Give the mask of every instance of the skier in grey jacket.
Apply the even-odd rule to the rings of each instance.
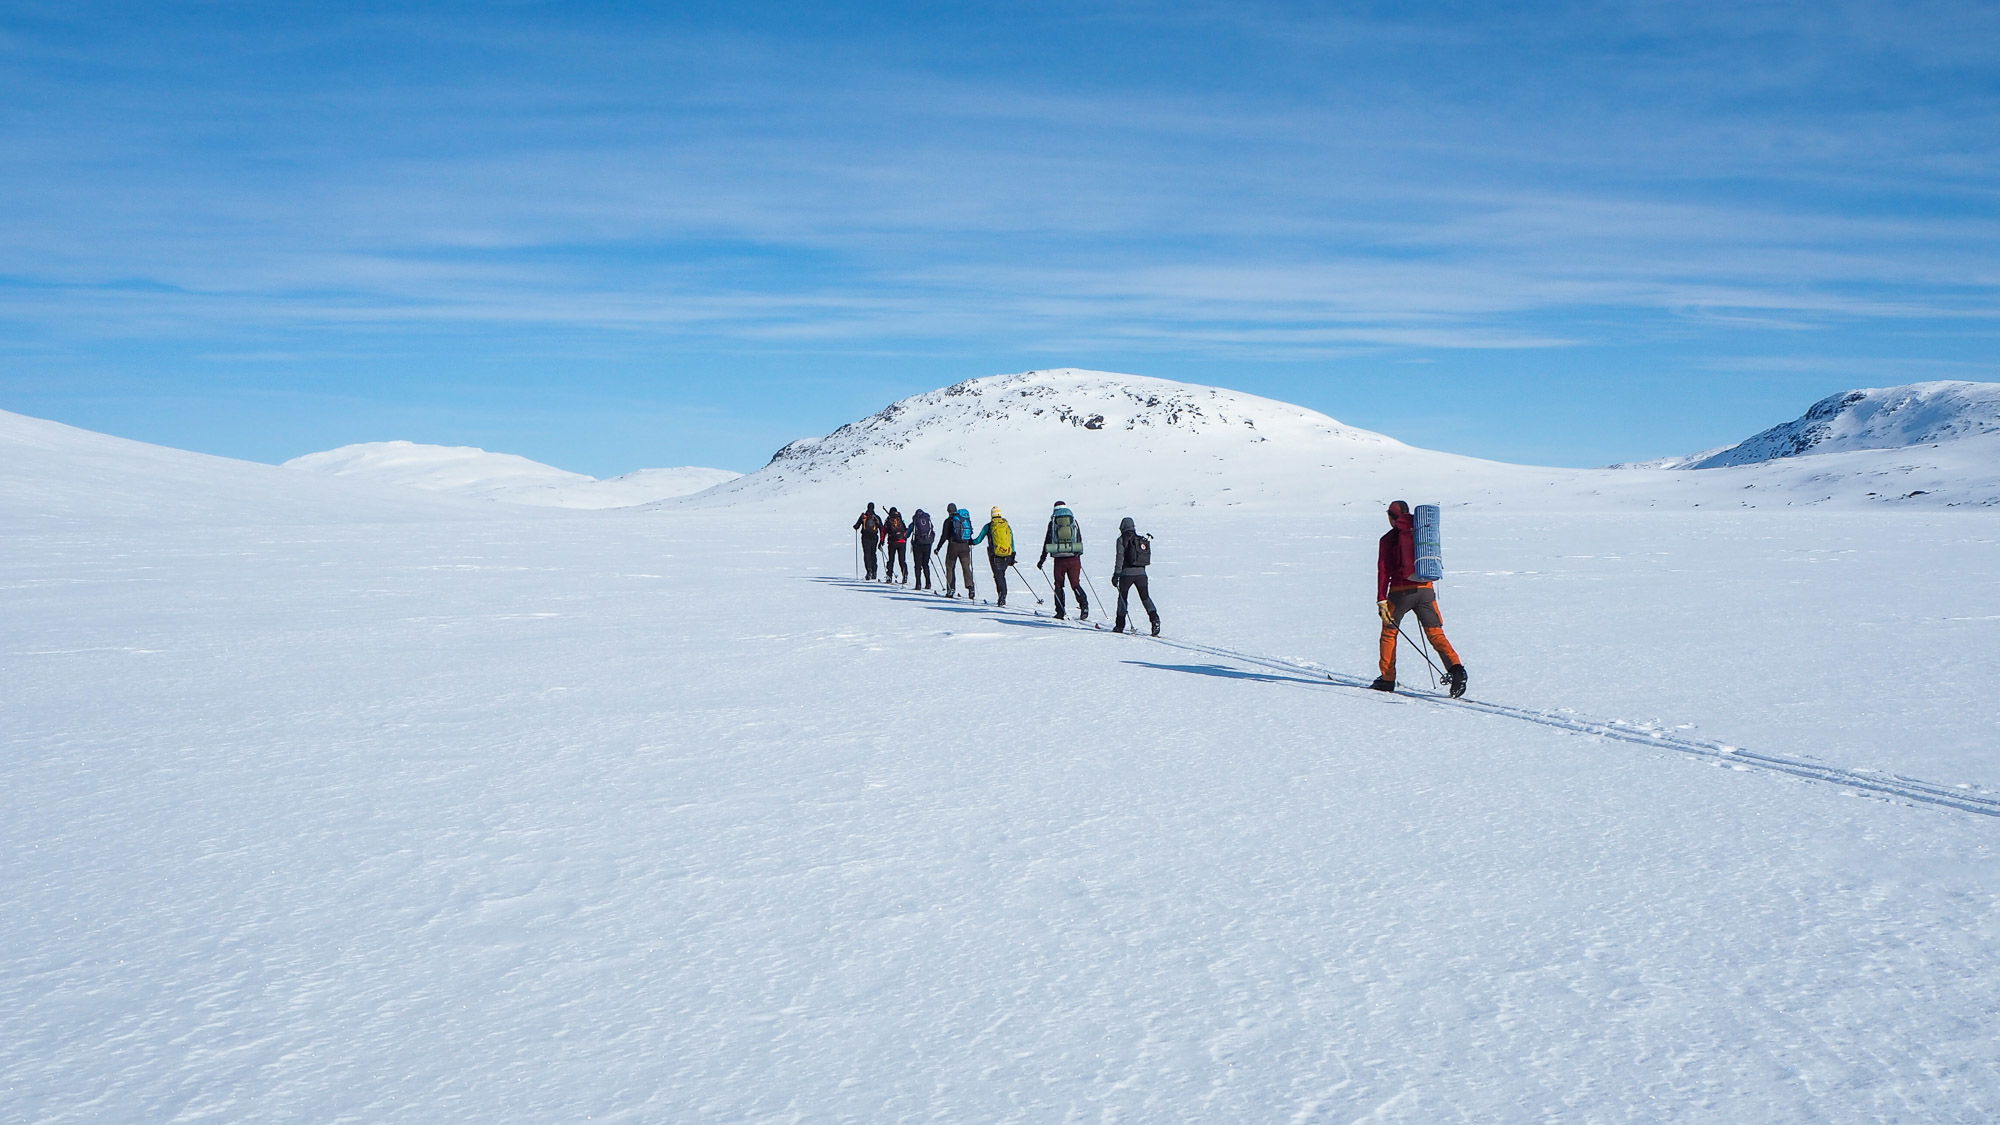
[[[1139,534],[1131,517],[1121,519],[1119,538],[1114,551],[1114,570],[1112,581],[1119,593],[1114,632],[1125,632],[1128,595],[1135,589],[1150,619],[1152,636],[1160,633],[1160,616],[1150,596],[1147,569],[1149,563],[1151,537]]]

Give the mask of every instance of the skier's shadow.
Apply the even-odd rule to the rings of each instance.
[[[1214,664],[1164,664],[1138,660],[1125,660],[1126,664],[1146,668],[1223,678],[1275,683],[1286,683],[1317,687],[1333,686],[1331,681],[1309,679],[1303,677],[1278,675],[1234,669]]]
[[[909,592],[905,589],[878,582],[851,579],[834,576],[816,576],[809,580],[848,589],[862,590],[878,594],[886,599],[918,604],[934,610],[957,613],[980,613],[989,611],[991,607],[980,605],[970,599],[950,599],[937,595],[927,595]]]

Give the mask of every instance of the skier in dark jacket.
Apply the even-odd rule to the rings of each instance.
[[[972,534],[969,513],[954,504],[948,504],[948,514],[940,533],[944,549],[943,567],[946,584],[944,596],[955,597],[957,573],[962,570],[968,599],[976,597],[972,568],[970,563]]]
[[[883,525],[882,518],[876,513],[874,502],[868,502],[866,509],[852,527],[860,534],[865,563],[866,579],[871,581],[876,578],[878,544]]]
[[[1119,538],[1115,548],[1113,582],[1119,593],[1114,632],[1124,632],[1126,623],[1128,594],[1136,590],[1150,620],[1152,635],[1157,636],[1160,631],[1160,616],[1150,596],[1147,572],[1151,537],[1139,534],[1131,517],[1121,519]]]
[[[1378,691],[1394,691],[1396,684],[1396,657],[1401,618],[1413,611],[1432,647],[1446,663],[1449,694],[1454,698],[1462,696],[1467,686],[1467,672],[1444,632],[1432,582],[1416,579],[1416,547],[1412,513],[1408,503],[1398,500],[1388,506],[1387,513],[1391,528],[1378,542],[1377,603],[1381,624],[1378,679],[1370,686]]]
[[[932,587],[931,554],[935,536],[935,530],[929,515],[924,509],[917,509],[912,515],[910,541],[914,556],[915,572],[914,589],[928,589]]]
[[[899,565],[902,583],[909,582],[909,561],[907,553],[907,543],[909,536],[909,529],[898,509],[892,505],[883,526],[883,535],[887,548],[885,571],[885,581],[893,583],[898,582]]]
[[[1083,535],[1074,514],[1062,501],[1058,499],[1046,529],[1040,558],[1037,563],[1038,570],[1051,558],[1055,560],[1052,583],[1055,602],[1055,617],[1059,620],[1066,618],[1065,580],[1074,593],[1079,607],[1078,620],[1089,620],[1089,603],[1082,586]]]

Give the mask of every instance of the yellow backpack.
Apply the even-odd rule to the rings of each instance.
[[[992,552],[997,555],[1010,556],[1014,554],[1014,544],[1011,528],[1005,518],[996,516],[991,521],[990,539]]]

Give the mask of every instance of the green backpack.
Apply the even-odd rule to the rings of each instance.
[[[1084,550],[1080,528],[1072,512],[1066,509],[1057,510],[1052,522],[1053,532],[1047,547],[1048,554],[1055,557],[1061,557],[1081,555]]]

